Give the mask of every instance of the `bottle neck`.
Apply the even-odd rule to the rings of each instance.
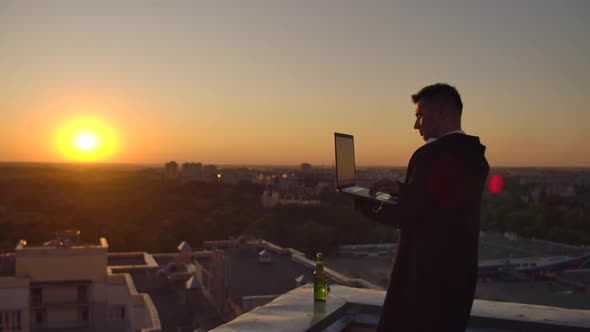
[[[321,253],[317,253],[316,256],[316,270],[323,270],[324,261],[323,254]]]

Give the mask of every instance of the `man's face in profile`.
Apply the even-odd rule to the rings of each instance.
[[[441,112],[437,103],[429,103],[421,100],[417,103],[416,112],[416,121],[414,125],[414,129],[417,129],[422,137],[426,141],[430,138],[439,138],[439,130],[441,118]]]

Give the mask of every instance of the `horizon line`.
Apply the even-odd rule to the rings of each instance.
[[[159,163],[155,162],[116,162],[94,161],[8,161],[0,160],[0,165],[7,164],[27,164],[31,165],[36,164],[61,165],[74,165],[81,166],[86,165],[90,166],[92,165],[96,166],[101,165],[105,166],[112,165],[126,166],[159,167],[164,167],[164,164],[173,160],[164,161]],[[265,164],[253,163],[208,163],[197,161],[186,161],[189,163],[200,163],[203,165],[209,165],[231,167],[299,167],[304,163],[309,163],[312,167],[323,168],[334,168],[334,165],[320,164],[315,164],[308,162],[304,162],[292,164],[272,163]],[[584,166],[560,165],[546,166],[548,165],[499,165],[491,166],[490,164],[490,168],[550,168],[583,169],[590,169],[590,165]],[[396,168],[407,168],[407,165],[367,164],[362,164],[360,165],[356,165],[357,168],[385,168],[389,167]],[[179,166],[185,162],[177,162]]]

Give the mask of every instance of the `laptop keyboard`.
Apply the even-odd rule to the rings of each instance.
[[[351,193],[356,193],[367,192],[365,193],[369,194],[369,190],[365,188],[359,187],[353,187],[351,188],[346,188],[345,191]]]
[[[361,187],[356,186],[354,187],[349,187],[342,190],[348,193],[377,199],[378,200],[388,200],[392,198],[392,196],[386,193],[380,192],[378,192],[374,195],[371,194],[369,189]]]

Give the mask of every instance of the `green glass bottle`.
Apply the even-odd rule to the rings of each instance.
[[[327,283],[326,276],[324,270],[324,261],[322,253],[316,253],[316,267],[314,273],[314,301],[319,302],[325,302],[327,294]]]

